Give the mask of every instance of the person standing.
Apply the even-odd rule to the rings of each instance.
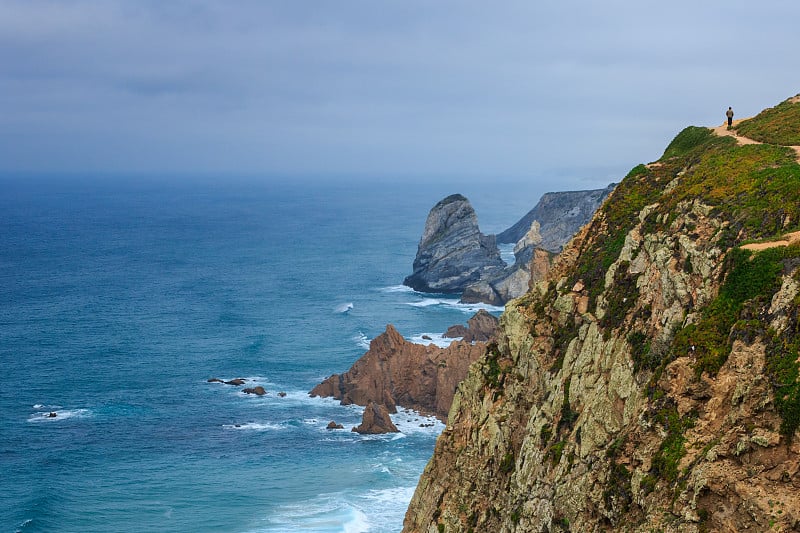
[[[734,113],[731,107],[729,106],[728,110],[726,112],[727,121],[729,130],[732,126],[732,124]]]

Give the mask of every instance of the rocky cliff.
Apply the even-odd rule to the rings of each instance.
[[[424,414],[432,414],[444,420],[449,410],[457,385],[467,374],[469,366],[485,352],[486,342],[496,327],[497,319],[484,311],[469,320],[467,328],[450,328],[450,337],[463,337],[467,340],[455,341],[446,348],[417,344],[405,340],[393,326],[387,326],[386,331],[371,341],[369,350],[345,373],[331,375],[309,392],[311,396],[332,397],[344,404],[368,405],[371,401],[383,405],[391,412],[396,412],[396,405],[417,410]]]
[[[492,276],[493,272],[502,270],[506,265],[501,258],[494,237],[485,235],[480,232],[475,211],[467,199],[458,193],[439,201],[429,212],[413,265],[413,273],[404,280],[404,284],[420,292],[461,293],[466,286],[483,278]]]
[[[657,162],[635,167],[558,257],[546,279],[506,307],[496,342],[491,343],[456,391],[446,427],[423,474],[406,515],[405,532],[590,532],[594,531],[669,532],[800,531],[800,387],[798,361],[800,342],[800,246],[777,236],[800,229],[800,166],[791,145],[800,133],[800,103],[786,102],[744,124],[753,139],[760,133],[791,130],[771,144],[743,144],[738,138],[717,136],[710,129],[690,127],[680,133]],[[748,241],[764,241],[760,247],[746,245]]]
[[[580,191],[548,192],[543,195],[535,206],[515,224],[495,237],[498,243],[516,243],[522,239],[529,230],[534,222],[538,223],[538,232],[541,238],[537,246],[552,253],[559,253],[563,247],[577,232],[581,227],[587,223],[616,185],[613,183],[603,189]]]

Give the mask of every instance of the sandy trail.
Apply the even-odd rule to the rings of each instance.
[[[724,123],[718,127],[710,128],[719,136],[730,136],[737,140],[738,143],[742,145],[755,144],[763,144],[761,142],[739,135],[732,129],[728,130],[727,123]],[[800,146],[787,146],[796,152],[798,163],[800,163]],[[749,118],[734,120],[733,123],[733,128],[742,121],[753,117],[747,117]]]
[[[742,249],[757,251],[782,246],[787,246],[795,243],[800,242],[800,231],[790,233],[786,234],[778,240],[767,242],[749,244],[741,246]]]

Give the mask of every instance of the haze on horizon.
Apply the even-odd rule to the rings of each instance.
[[[583,188],[600,187],[620,177],[636,163],[656,160],[674,135],[687,125],[719,125],[729,104],[742,119],[799,92],[800,4],[794,0],[677,2],[569,1],[558,2],[386,1],[343,0],[339,2],[94,0],[58,1],[0,0],[0,173],[70,173],[293,176],[354,176],[522,180],[565,168],[604,169],[601,175],[586,176]]]

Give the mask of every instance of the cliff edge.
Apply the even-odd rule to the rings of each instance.
[[[716,135],[710,128],[690,127],[678,134],[658,161],[635,167],[561,253],[544,281],[506,306],[496,342],[491,342],[456,392],[445,429],[420,480],[404,520],[404,532],[589,532],[593,531],[670,532],[800,531],[800,354],[800,244],[781,236],[800,230],[800,166],[794,140],[800,137],[800,103],[794,98],[738,125],[739,134],[763,143],[741,144],[736,137]]]

